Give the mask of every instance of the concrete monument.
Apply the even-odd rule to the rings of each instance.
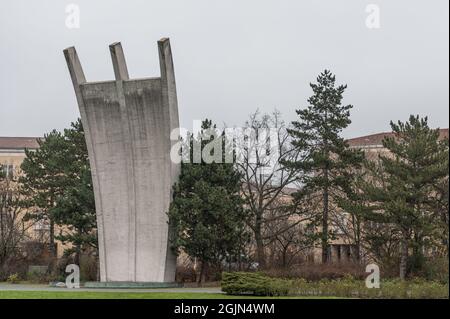
[[[87,82],[84,75],[75,47],[66,48],[64,52],[75,92],[85,133],[92,175],[97,217],[101,283],[166,283],[173,282],[175,278],[176,258],[171,252],[168,241],[168,219],[166,214],[171,200],[171,187],[178,178],[180,165],[172,162],[170,156],[171,145],[177,142],[170,139],[171,131],[179,127],[177,99],[171,49],[169,39],[161,39],[158,43],[161,77],[130,79],[121,43],[110,44],[110,51],[116,80],[99,82]]]

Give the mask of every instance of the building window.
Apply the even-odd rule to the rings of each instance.
[[[39,220],[34,223],[33,227],[35,231],[46,231],[50,230],[50,226],[48,222],[48,221],[43,220]]]
[[[2,175],[3,175],[8,178],[12,178],[14,173],[14,165],[10,164],[3,164],[5,165],[1,165],[0,170],[1,168]]]

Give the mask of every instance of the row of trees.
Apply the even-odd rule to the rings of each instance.
[[[267,139],[276,139],[276,143],[248,143],[254,139],[230,139],[209,120],[203,122],[201,136],[190,134],[184,142],[190,158],[194,157],[194,142],[213,155],[216,149],[207,145],[213,139],[222,141],[220,162],[203,161],[183,163],[179,182],[174,186],[174,197],[168,213],[171,223],[171,243],[174,250],[185,253],[201,262],[201,279],[209,266],[234,265],[240,266],[256,261],[259,268],[268,268],[268,247],[273,247],[283,266],[289,265],[296,255],[319,246],[322,251],[322,263],[330,263],[329,246],[338,231],[345,236],[346,241],[358,248],[357,259],[365,254],[383,265],[400,256],[398,266],[400,277],[405,278],[408,270],[423,268],[426,254],[432,249],[441,248],[441,254],[448,255],[448,140],[440,140],[438,131],[428,128],[427,119],[413,116],[405,123],[391,123],[393,135],[382,142],[387,151],[374,158],[366,158],[361,150],[350,148],[342,136],[342,131],[351,123],[350,116],[351,105],[342,105],[346,85],[336,85],[335,75],[325,70],[311,86],[313,92],[306,107],[297,110],[297,119],[286,126],[278,112],[268,115],[255,112],[244,125],[257,135],[269,130],[276,132]],[[21,167],[23,173],[17,183],[19,198],[15,203],[2,201],[2,206],[26,208],[26,219],[47,222],[50,228],[49,244],[53,253],[56,239],[73,244],[67,254],[74,254],[76,263],[84,250],[96,250],[95,206],[87,152],[81,122],[77,121],[62,133],[53,130],[39,143],[40,149],[26,152],[27,157]],[[240,146],[240,153],[227,154],[226,145]],[[222,160],[230,156],[236,159],[232,164]],[[55,225],[59,225],[60,233],[55,232]]]
[[[173,242],[175,248],[185,251],[205,263],[222,261],[234,253],[242,254],[242,240],[231,241],[231,250],[216,250],[212,243],[220,244],[225,237],[216,229],[228,229],[229,225],[235,226],[238,233],[229,232],[234,236],[248,231],[251,239],[250,244],[260,268],[266,267],[267,246],[277,243],[285,264],[287,250],[298,252],[319,244],[322,252],[322,263],[329,263],[330,241],[336,238],[338,232],[343,233],[346,241],[356,247],[356,262],[364,255],[385,267],[399,256],[398,273],[403,280],[409,272],[419,273],[423,270],[425,257],[430,251],[441,250],[440,255],[448,256],[448,139],[440,140],[439,130],[430,129],[426,118],[411,116],[407,122],[391,123],[393,134],[382,142],[385,150],[374,158],[367,158],[361,149],[350,148],[341,134],[350,123],[351,105],[341,104],[346,85],[336,85],[334,74],[325,70],[311,86],[313,93],[306,108],[297,110],[298,119],[286,128],[277,112],[273,116],[253,114],[245,126],[259,132],[276,127],[276,152],[265,144],[252,146],[246,138],[243,156],[234,165],[224,164],[207,165],[183,164],[182,173],[169,214],[177,226]],[[210,170],[218,170],[227,176],[233,176],[226,187]],[[235,197],[238,187],[242,201],[230,206],[220,206]],[[208,239],[204,245],[198,240],[197,226]],[[205,188],[219,207],[210,206],[211,197],[204,195]],[[215,219],[199,218],[213,213]]]

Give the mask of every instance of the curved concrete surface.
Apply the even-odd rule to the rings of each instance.
[[[164,282],[174,282],[176,258],[170,250],[168,240],[168,222],[167,213],[171,198],[171,188],[178,178],[181,166],[170,161],[170,146],[177,141],[170,141],[170,132],[179,126],[175,78],[169,39],[161,39],[158,44],[161,73],[160,77],[142,79],[129,79],[128,72],[123,51],[119,42],[109,45],[116,79],[112,81],[94,82],[87,83],[76,51],[74,47],[67,48],[64,52],[72,80],[85,132],[94,188],[98,230],[101,281]]]

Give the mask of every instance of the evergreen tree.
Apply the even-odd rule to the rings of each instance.
[[[91,174],[85,137],[80,119],[76,122],[71,124],[71,128],[64,130],[64,136],[66,143],[66,162],[64,168],[64,175],[66,180],[65,187],[61,195],[57,199],[55,207],[52,210],[52,215],[57,223],[65,226],[65,230],[55,237],[63,243],[69,243],[74,247],[65,251],[67,255],[75,254],[75,263],[80,265],[80,256],[82,251],[90,247],[97,249],[97,243],[95,205]]]
[[[316,213],[315,224],[321,228],[318,234],[320,238],[322,251],[322,262],[326,263],[329,259],[329,239],[333,234],[329,226],[330,213],[338,214],[340,212],[330,212],[333,208],[331,202],[337,202],[341,196],[345,196],[345,192],[353,167],[357,167],[362,159],[362,153],[350,150],[344,139],[340,136],[341,132],[351,123],[350,116],[351,105],[342,105],[343,94],[347,86],[343,85],[335,86],[335,77],[330,71],[326,70],[318,76],[316,84],[310,84],[314,94],[308,100],[309,105],[304,109],[297,110],[298,120],[291,123],[293,128],[287,130],[291,137],[293,147],[303,155],[299,161],[284,161],[285,168],[297,170],[300,174],[301,190],[294,194],[294,200],[296,204],[308,201],[318,205],[321,209]]]
[[[383,146],[390,152],[379,155],[379,161],[366,161],[364,166],[367,174],[359,179],[359,192],[366,202],[371,203],[362,210],[358,210],[365,220],[390,225],[398,232],[400,239],[400,260],[399,271],[401,279],[405,279],[408,270],[421,270],[423,262],[423,252],[431,246],[435,234],[442,234],[441,216],[446,213],[441,211],[445,206],[445,199],[437,215],[435,211],[441,195],[436,190],[436,185],[442,185],[448,178],[448,141],[439,141],[439,129],[433,130],[428,127],[427,118],[421,118],[411,115],[408,122],[391,123],[392,130],[394,135],[383,140]],[[410,257],[409,251],[413,251]],[[444,227],[448,229],[448,224]]]
[[[246,237],[244,233],[244,223],[245,213],[242,206],[242,200],[239,193],[240,185],[240,175],[231,163],[224,163],[225,155],[224,148],[222,143],[225,139],[224,135],[218,136],[216,126],[206,119],[202,124],[202,136],[209,135],[206,140],[200,136],[194,138],[193,134],[188,141],[190,163],[183,162],[179,181],[173,188],[174,192],[173,199],[168,214],[171,228],[171,245],[177,251],[182,250],[190,256],[198,259],[201,263],[201,270],[199,278],[199,284],[203,279],[207,266],[213,264],[217,265],[232,256],[237,256]],[[194,162],[196,146],[200,147],[196,150],[203,153],[200,163]],[[206,160],[205,155],[217,156],[215,161]],[[212,141],[221,142],[211,148]]]
[[[21,165],[21,169],[23,173],[19,179],[24,200],[21,206],[29,208],[25,218],[27,220],[34,220],[35,222],[44,223],[49,225],[49,245],[52,256],[56,258],[55,239],[55,222],[51,209],[55,207],[57,198],[63,193],[64,187],[67,187],[62,167],[66,164],[65,159],[67,154],[66,149],[66,143],[63,135],[55,130],[53,130],[42,139],[38,139],[39,148],[36,150],[25,150],[26,157]]]
[[[434,212],[437,227],[436,228],[435,237],[439,244],[440,243],[443,249],[442,254],[448,258],[449,252],[449,178],[448,176],[434,186],[435,198],[431,205]],[[445,144],[448,149],[448,139],[446,139],[440,143]]]
[[[76,122],[71,124],[71,128],[65,130],[63,134],[55,130],[45,136],[43,140],[38,140],[39,148],[34,151],[26,150],[26,157],[21,166],[23,173],[19,180],[21,184],[21,191],[24,196],[23,204],[30,209],[25,218],[50,224],[49,242],[53,256],[56,257],[55,244],[55,238],[65,243],[69,243],[74,247],[67,250],[65,254],[75,253],[75,262],[79,264],[79,258],[83,246],[89,246],[96,247],[96,232],[95,205],[87,150],[84,138],[84,134],[80,119]],[[59,234],[55,234],[55,225],[63,226]]]

